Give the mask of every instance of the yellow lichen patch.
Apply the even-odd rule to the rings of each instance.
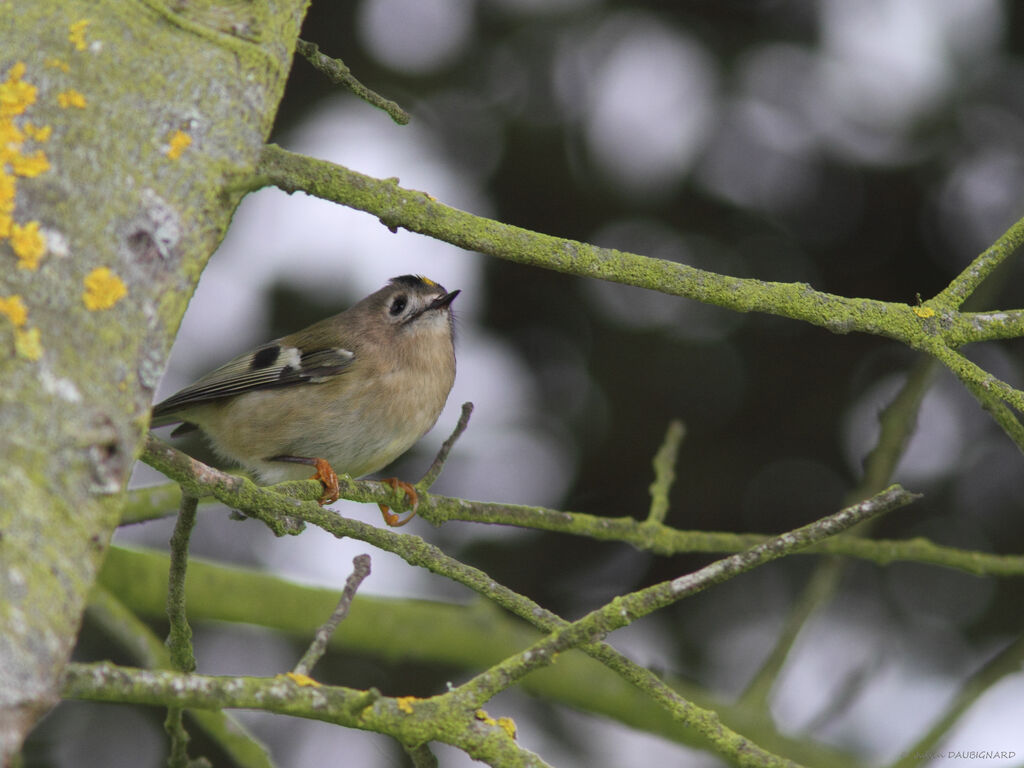
[[[68,41],[79,51],[84,51],[87,47],[87,42],[85,37],[86,30],[91,21],[87,19],[83,19],[71,24],[69,30]]]
[[[169,146],[166,153],[169,158],[173,159],[177,159],[183,154],[184,150],[190,146],[192,142],[192,137],[178,129],[171,136],[169,140]]]
[[[510,738],[515,738],[515,722],[510,718],[499,718],[496,720],[488,715],[486,710],[478,710],[472,714],[479,721],[488,725],[493,725],[500,728],[508,734]]]
[[[290,672],[284,675],[300,686],[304,686],[319,687],[321,684],[307,675]]]
[[[416,701],[416,697],[412,696],[408,696],[406,697],[398,697],[396,700],[397,705],[400,710],[408,714],[413,714],[412,702]]]
[[[37,176],[45,172],[50,169],[50,164],[48,158],[42,150],[37,150],[30,155],[25,155],[18,153],[11,156],[8,160],[8,164],[13,174],[24,177],[29,178]]]
[[[12,247],[18,259],[18,266],[23,269],[36,270],[40,261],[46,252],[46,241],[39,229],[40,225],[38,221],[30,221],[23,225],[12,223],[10,227],[9,239]]]
[[[38,149],[30,153],[23,151],[25,140],[47,141],[52,131],[49,127],[37,127],[30,123],[20,127],[15,120],[36,102],[37,90],[35,86],[23,80],[26,69],[24,62],[17,62],[10,67],[5,81],[0,82],[0,240],[8,238],[21,269],[36,270],[47,249],[47,244],[38,221],[29,221],[19,224],[14,219],[17,185],[17,177],[31,178],[50,170],[50,163],[44,152]],[[27,335],[22,341],[23,350],[35,350],[38,346],[38,339]]]
[[[57,94],[57,103],[62,108],[68,108],[73,107],[83,109],[87,104],[85,96],[81,93],[73,89],[68,89]]]
[[[40,338],[40,333],[38,328],[19,328],[15,330],[15,351],[18,356],[33,361],[37,360],[42,356],[43,350]]]
[[[16,295],[5,297],[0,297],[0,314],[8,318],[15,327],[23,327],[27,321],[27,309],[21,296]]]
[[[25,72],[25,63],[20,61],[11,66],[7,79],[0,86],[0,118],[7,118],[22,114],[30,106],[35,103],[37,91],[35,86],[22,80]]]
[[[30,122],[25,124],[23,128],[25,135],[34,140],[40,142],[44,142],[48,141],[52,133],[52,126],[36,126]]]
[[[14,176],[6,172],[2,166],[0,166],[0,212],[9,213],[13,212],[15,203],[16,184]]]
[[[928,318],[933,317],[936,313],[932,308],[925,306],[914,306],[913,310],[915,314],[922,318]]]
[[[12,214],[15,205],[16,182],[14,177],[7,172],[0,163],[0,239],[8,238],[13,224]]]
[[[21,129],[9,118],[0,118],[0,158],[4,158],[15,152],[24,140],[25,135]]]
[[[84,282],[83,302],[88,310],[92,311],[109,309],[128,293],[124,283],[113,271],[106,267],[100,267],[93,270],[85,277]]]
[[[514,721],[510,718],[506,717],[501,717],[496,720],[492,717],[483,709],[477,709],[474,713],[474,717],[478,720],[488,725],[498,727],[505,731],[510,738],[515,738],[517,731]]]
[[[58,58],[52,57],[46,59],[44,62],[44,66],[61,70],[66,73],[70,71],[70,65],[65,61]]]
[[[22,176],[35,176],[49,168],[49,163],[41,149],[28,156],[22,153],[22,146],[26,138],[44,141],[49,138],[51,131],[49,127],[39,128],[30,123],[23,128],[16,124],[14,118],[24,113],[36,100],[36,87],[22,80],[26,68],[22,61],[11,67],[6,81],[0,84],[0,174],[11,173]],[[12,188],[0,191],[0,201],[13,198]]]

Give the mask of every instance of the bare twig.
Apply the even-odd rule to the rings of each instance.
[[[460,417],[452,433],[443,443],[429,469],[417,484],[417,488],[426,490],[430,488],[442,471],[451,450],[455,443],[467,427],[474,407],[472,402],[467,402],[462,405]]]
[[[385,111],[398,125],[407,125],[410,120],[410,115],[396,103],[369,89],[358,80],[341,60],[327,56],[321,52],[316,44],[299,39],[295,49],[315,68],[322,73],[334,84],[343,86],[371,105]]]
[[[187,620],[185,609],[185,584],[190,534],[195,525],[198,500],[195,496],[182,493],[178,517],[170,542],[170,567],[168,583],[167,612],[170,625],[167,644],[172,664],[178,671],[189,673],[195,671],[196,663],[192,646],[192,632]],[[183,708],[173,705],[168,710],[164,725],[165,730],[170,738],[171,746],[168,762],[169,768],[188,768],[190,764],[187,753],[187,748],[190,738],[183,724]]]
[[[167,642],[174,668],[185,673],[195,671],[196,664],[192,648],[192,632],[185,613],[185,584],[189,539],[196,520],[197,499],[190,495],[183,495],[177,521],[170,542],[170,567],[167,603],[167,613],[170,624],[170,629]]]
[[[352,601],[359,587],[365,578],[370,574],[371,566],[370,556],[366,554],[360,554],[353,559],[354,570],[348,578],[337,607],[327,621],[317,630],[310,646],[295,667],[293,673],[297,675],[309,676],[312,669],[326,651],[328,642],[340,623],[346,616]]]
[[[682,422],[678,420],[672,420],[669,424],[663,443],[654,457],[653,463],[655,478],[650,486],[651,504],[647,522],[652,523],[663,523],[669,508],[669,494],[671,486],[675,479],[675,467],[678,455],[678,450],[685,433],[685,428]]]
[[[958,308],[965,299],[972,295],[981,283],[999,267],[1024,241],[1024,218],[1016,222],[991,246],[982,253],[938,294],[929,303]]]

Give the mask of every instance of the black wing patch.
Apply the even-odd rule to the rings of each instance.
[[[252,357],[251,368],[255,370],[266,368],[273,365],[277,360],[280,355],[281,349],[280,345],[272,345],[260,349],[255,352]]]

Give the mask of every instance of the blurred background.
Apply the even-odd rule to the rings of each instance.
[[[297,57],[272,141],[430,194],[442,202],[518,226],[745,277],[806,282],[825,292],[912,303],[930,297],[1024,212],[1024,5],[992,0],[695,0],[673,3],[584,0],[314,0],[302,36],[346,63],[360,80],[413,114],[407,128],[336,87]],[[868,336],[841,336],[772,316],[742,315],[637,289],[569,277],[494,260],[403,231],[393,234],[367,214],[269,188],[244,200],[189,309],[158,397],[165,396],[244,349],[341,310],[396,275],[419,272],[462,292],[457,302],[459,379],[436,429],[387,473],[418,478],[470,399],[477,408],[435,491],[460,496],[615,516],[647,514],[652,457],[673,417],[687,425],[667,524],[684,529],[777,533],[837,510],[857,486],[879,414],[917,358],[896,343]],[[932,724],[967,678],[1021,633],[1021,584],[928,567],[850,562],[833,601],[804,628],[771,699],[775,722],[788,734],[808,733],[876,764],[896,759]],[[875,533],[1003,553],[1024,551],[1024,458],[956,380],[940,371],[923,404],[917,432],[894,478],[926,498],[883,521]],[[741,693],[773,647],[817,560],[794,557],[729,582],[609,638],[639,662],[691,680],[725,699]],[[410,530],[569,619],[612,597],[696,569],[711,556],[656,557],[628,547],[504,528],[451,524],[438,530],[419,520]],[[557,766],[719,765],[715,758],[512,693],[488,709],[517,719],[521,742]],[[74,703],[63,705],[33,738],[40,765],[160,765],[163,759],[162,713]],[[340,587],[362,545],[309,532],[290,541],[206,511],[193,540],[197,554],[266,568],[299,581]],[[408,760],[388,739],[296,720],[245,716],[283,765],[399,766]],[[951,732],[944,749],[1016,750],[1017,761],[984,760],[986,766],[1018,764],[1024,752],[1024,675],[1016,674],[986,692]],[[201,672],[273,674],[293,665],[297,649],[285,641],[235,629],[198,627],[196,643]],[[328,681],[425,696],[443,690],[446,672],[374,660],[334,658]],[[469,601],[469,592],[373,550],[373,574],[361,589],[368,593]],[[1015,386],[1022,387],[1022,342],[969,348],[969,357]],[[1024,289],[1019,258],[1001,272],[978,308],[1020,308]],[[120,541],[165,547],[170,522],[122,531]],[[133,746],[100,737],[109,723],[137,722]],[[341,513],[380,523],[375,509],[341,503]],[[441,765],[470,766],[468,758],[440,748]],[[159,482],[156,474],[139,471],[137,483]],[[201,443],[180,443],[204,457]]]

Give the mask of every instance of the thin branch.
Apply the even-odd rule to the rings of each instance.
[[[1013,387],[983,369],[957,351],[944,346],[926,349],[955,374],[964,383],[982,393],[984,397],[981,401],[982,406],[986,407],[1002,400],[1019,412],[1024,413],[1024,392]]]
[[[938,365],[933,357],[922,356],[911,368],[900,389],[892,400],[878,416],[880,431],[874,447],[864,460],[864,472],[855,494],[860,498],[877,492],[890,483],[896,468],[915,429],[921,404],[934,379]]]
[[[360,585],[370,573],[371,560],[368,554],[359,554],[353,560],[353,571],[348,578],[345,586],[336,608],[329,618],[316,632],[313,641],[293,670],[296,675],[309,676],[313,668],[325,653],[331,637],[340,623],[347,615],[350,606]]]
[[[649,488],[651,503],[647,523],[663,524],[669,508],[669,493],[676,476],[675,471],[679,447],[685,434],[685,427],[681,421],[674,420],[669,423],[664,440],[654,458],[653,463],[655,478]]]
[[[344,86],[361,99],[387,113],[396,124],[405,125],[410,122],[410,115],[395,102],[384,97],[368,88],[352,75],[351,71],[340,59],[329,57],[321,52],[316,44],[300,39],[296,43],[296,51],[300,54],[316,69],[325,75],[333,84]]]
[[[527,506],[505,505],[432,496],[427,504],[421,504],[419,515],[431,522],[459,521],[502,524],[588,537],[596,540],[621,542],[659,555],[668,556],[686,553],[724,553],[737,552],[765,541],[768,537],[762,534],[680,530],[662,525],[653,525],[628,517],[613,518]],[[939,545],[922,537],[906,540],[866,539],[845,535],[835,537],[794,553],[801,555],[844,555],[883,565],[899,562],[913,562],[951,568],[978,576],[1024,576],[1024,555],[1000,555]]]
[[[1015,413],[1024,413],[1024,392],[1013,387],[989,373],[957,351],[943,346],[927,350],[956,375],[984,409],[988,411],[1020,450],[1024,453],[1024,427]]]
[[[868,500],[851,506],[808,525],[773,538],[746,551],[715,562],[693,573],[640,590],[614,600],[571,624],[564,624],[524,651],[490,668],[454,691],[460,700],[480,705],[527,674],[551,664],[559,653],[574,647],[587,648],[588,644],[650,613],[794,551],[824,539],[881,514],[902,507],[919,497],[896,485]],[[721,749],[727,743],[730,747],[722,752],[744,766],[792,766],[793,762],[766,752],[736,733],[722,734],[727,730],[714,713],[697,708],[687,702],[685,715],[696,716],[692,724]]]
[[[994,243],[982,253],[943,290],[927,303],[957,309],[978,287],[993,272],[1024,243],[1024,218],[1016,222]]]
[[[769,699],[781,672],[801,632],[811,618],[834,598],[847,564],[837,559],[831,559],[817,564],[807,581],[794,605],[787,615],[782,628],[775,640],[774,646],[746,687],[739,700],[740,705],[756,712],[769,712]]]
[[[440,448],[432,464],[421,480],[417,484],[417,490],[426,490],[430,488],[439,476],[455,443],[466,429],[474,407],[472,402],[467,402],[462,405],[460,417],[452,433],[444,442]]]
[[[747,765],[792,765],[725,726],[715,713],[686,701],[647,670],[640,668],[604,643],[595,641],[607,633],[651,612],[759,565],[834,534],[873,516],[909,503],[916,496],[894,486],[873,498],[809,525],[759,545],[745,552],[717,562],[700,571],[615,600],[572,625],[537,606],[524,613],[522,608],[531,608],[532,602],[492,582],[485,584],[486,594],[500,604],[552,634],[523,653],[494,667],[456,690],[460,701],[479,705],[530,671],[551,663],[558,652],[570,647],[577,647],[601,661],[649,694],[676,718],[694,728],[711,742],[714,749],[731,759]],[[473,570],[456,561],[458,572],[443,575],[460,581]],[[308,523],[320,524],[307,518]],[[505,599],[511,593],[511,602]]]
[[[178,517],[170,542],[170,569],[168,587],[167,610],[170,627],[167,644],[174,669],[185,672],[195,671],[196,663],[192,648],[192,632],[187,620],[185,609],[185,585],[189,539],[196,520],[197,498],[187,495],[183,495]]]
[[[915,428],[921,403],[930,386],[937,364],[933,357],[923,356],[913,367],[895,397],[879,415],[879,434],[875,446],[865,459],[863,477],[851,496],[855,499],[866,498],[879,491],[891,482],[894,472]],[[800,633],[808,621],[834,598],[847,564],[841,560],[833,559],[818,563],[789,614],[772,650],[748,684],[740,699],[741,704],[757,711],[767,711],[770,695]],[[856,547],[867,543],[874,555],[881,556],[889,544],[920,545],[923,540],[917,539],[912,542],[869,542],[851,535],[828,540],[825,545],[831,547],[838,542]],[[947,565],[956,559],[956,552],[929,552]],[[1019,558],[1018,565],[1024,575],[1024,558]],[[961,562],[966,561],[977,567],[972,558],[960,558]]]
[[[188,673],[195,670],[196,664],[192,646],[192,632],[187,620],[185,609],[185,585],[189,540],[196,521],[197,498],[183,493],[181,500],[178,517],[170,542],[170,562],[167,603],[167,611],[170,627],[167,642],[171,662],[176,670]],[[171,746],[168,761],[169,768],[188,768],[192,764],[188,757],[187,749],[190,738],[183,724],[183,711],[182,707],[170,706],[164,724]]]
[[[501,524],[587,537],[597,540],[627,543],[639,549],[667,556],[685,553],[735,553],[767,540],[764,534],[752,534],[680,530],[627,517],[612,518],[546,508],[475,501],[436,495],[423,495],[418,514],[436,525],[451,521]],[[282,526],[281,517],[294,521],[323,491],[317,481],[298,481],[262,488],[243,478],[229,475],[209,467],[151,436],[141,460],[197,493],[211,493],[219,501],[264,522],[275,531]],[[896,562],[914,562],[956,569],[978,576],[1024,576],[1024,556],[993,554],[939,545],[921,537],[910,540],[868,540],[839,535],[795,554],[832,554],[860,558],[883,566]],[[371,481],[353,481],[342,475],[342,498],[364,503],[388,502],[394,492],[389,486]],[[294,497],[278,493],[283,487],[294,491]],[[337,533],[341,536],[350,535],[360,539],[360,533]],[[152,518],[167,516],[161,512]]]

